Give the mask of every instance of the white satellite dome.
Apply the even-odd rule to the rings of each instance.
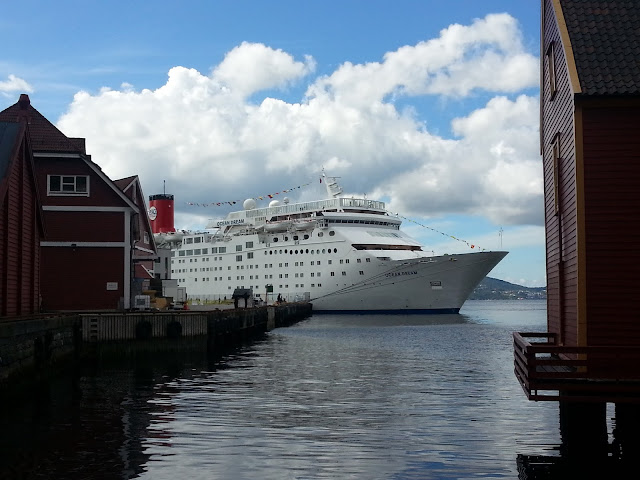
[[[288,197],[284,197],[283,201],[285,205],[289,204],[290,200]]]
[[[251,210],[256,208],[256,201],[252,198],[248,198],[250,199],[246,199],[243,203],[243,206],[244,210]]]
[[[269,203],[269,207],[275,207],[280,205],[280,201],[278,200],[273,200]]]

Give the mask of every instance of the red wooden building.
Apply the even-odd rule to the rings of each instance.
[[[548,330],[533,341],[530,334],[515,334],[516,375],[531,400],[640,402],[640,315],[636,281],[640,272],[640,102],[640,10],[633,0],[602,1],[592,0],[542,0],[541,82],[541,115],[540,140],[544,174],[548,311]]]
[[[40,205],[28,130],[26,123],[0,122],[0,317],[30,315],[39,312],[40,296],[40,242],[44,233],[42,212]]]
[[[142,281],[136,281],[136,272],[145,272],[135,269],[141,255],[154,257],[155,251],[152,236],[148,232],[149,242],[144,244],[145,235],[146,209],[140,201],[139,183],[136,178],[127,184],[123,181],[124,190],[114,183],[86,153],[84,139],[67,137],[31,106],[27,95],[21,95],[19,101],[0,113],[0,122],[26,122],[29,126],[29,136],[33,153],[37,186],[40,192],[46,235],[41,241],[40,288],[43,309],[47,311],[76,310],[108,310],[131,307],[134,295],[139,292]]]
[[[521,456],[524,474],[546,472],[547,463],[566,468],[566,478],[592,476],[595,468],[603,468],[605,478],[618,478],[618,469],[626,471],[635,461],[640,445],[640,319],[636,281],[640,272],[640,118],[640,9],[636,0],[542,0],[541,23],[540,147],[543,161],[547,283],[547,332],[514,333],[515,374],[529,400],[559,401],[562,459]],[[615,427],[611,431],[613,442],[608,444],[606,403],[615,403]]]

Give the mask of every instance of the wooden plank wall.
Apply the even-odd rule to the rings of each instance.
[[[638,277],[640,270],[640,117],[637,106],[609,106],[605,105],[584,106],[583,111],[584,136],[586,260],[587,264],[588,340],[589,345],[614,345],[627,344],[640,345],[640,312],[637,307],[638,295]]]
[[[125,247],[96,247],[48,246],[41,249],[43,310],[50,311],[108,310],[119,308],[120,299],[124,296],[124,275]],[[117,282],[117,290],[107,290],[107,282]]]
[[[0,317],[7,315],[7,295],[8,249],[7,240],[8,242],[8,228],[7,224],[8,216],[8,202],[0,202],[0,284]]]
[[[541,99],[543,103],[542,122],[542,144],[545,200],[545,219],[547,251],[546,255],[548,310],[548,331],[559,334],[559,343],[566,345],[577,345],[577,229],[575,173],[576,169],[576,153],[574,133],[574,111],[573,94],[566,60],[556,18],[551,0],[546,0],[544,4],[544,29],[542,53],[542,69]],[[559,169],[559,197],[560,215],[555,215],[555,199],[553,153],[553,141],[559,135],[560,154]],[[552,100],[549,86],[549,68],[545,55],[552,41],[554,45],[554,53],[557,90]]]
[[[21,135],[19,139],[19,146],[16,157],[11,161],[6,177],[7,191],[0,216],[0,259],[2,267],[2,277],[0,283],[0,316],[7,317],[37,313],[39,308],[39,255],[40,229],[38,223],[38,209],[35,191],[35,183],[25,137]]]

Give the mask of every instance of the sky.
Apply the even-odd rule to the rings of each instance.
[[[203,229],[209,218],[222,218],[248,198],[288,198],[293,202],[325,198],[319,175],[336,176],[346,195],[385,201],[388,211],[404,219],[403,229],[436,254],[506,249],[510,254],[488,275],[520,285],[546,285],[542,163],[539,151],[539,2],[528,0],[393,0],[297,0],[249,0],[124,2],[25,0],[1,3],[0,32],[4,47],[0,56],[0,111],[16,102],[21,93],[28,93],[33,106],[69,137],[84,137],[91,158],[112,180],[138,174],[146,196],[166,192],[175,196],[175,227],[181,229]]]

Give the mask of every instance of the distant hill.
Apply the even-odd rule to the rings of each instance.
[[[476,300],[487,300],[491,299],[495,300],[520,299],[546,299],[546,287],[526,287],[514,284],[501,280],[489,277],[486,277],[472,293],[469,299]]]

